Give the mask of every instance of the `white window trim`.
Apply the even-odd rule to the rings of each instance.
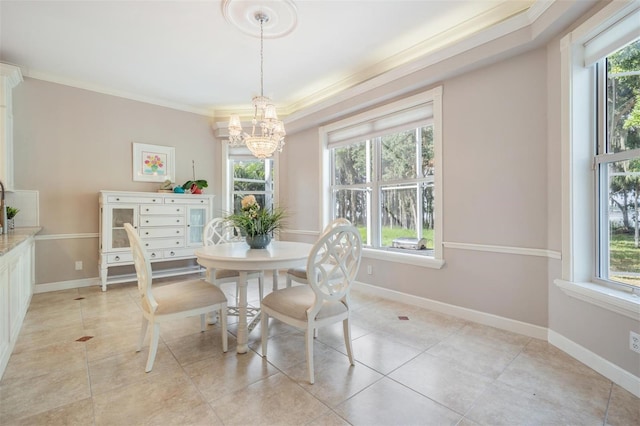
[[[622,289],[608,287],[595,278],[595,200],[593,164],[595,141],[595,125],[585,127],[584,123],[592,123],[595,116],[595,74],[591,68],[585,68],[584,44],[640,7],[640,0],[629,2],[612,2],[561,40],[561,116],[562,166],[562,277],[553,282],[570,296],[640,321],[640,297]]]
[[[322,127],[319,130],[320,147],[319,145],[321,197],[319,216],[320,220],[319,229],[323,229],[330,220],[331,210],[329,193],[331,174],[329,169],[330,161],[330,152],[328,148],[328,136],[329,132],[371,120],[422,104],[433,103],[433,115],[432,119],[433,127],[434,156],[435,166],[434,187],[435,219],[434,254],[433,258],[412,254],[408,254],[387,251],[383,249],[363,249],[363,257],[413,265],[436,269],[441,269],[445,263],[443,256],[443,184],[442,180],[443,172],[442,143],[442,85],[422,93],[397,101]]]

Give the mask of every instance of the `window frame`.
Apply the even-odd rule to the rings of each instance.
[[[442,191],[443,185],[442,138],[442,86],[438,86],[422,93],[405,98],[341,120],[319,128],[321,165],[320,163],[321,181],[320,224],[319,229],[323,229],[331,220],[333,208],[332,176],[333,176],[331,153],[329,138],[330,133],[343,130],[376,120],[392,117],[401,111],[425,105],[431,105],[432,116],[421,120],[420,126],[433,125],[434,161],[434,256],[430,257],[419,254],[392,251],[387,248],[376,248],[368,247],[363,249],[363,256],[367,258],[390,261],[438,269],[442,268],[445,263],[443,255],[443,196]],[[375,224],[372,232],[377,232]]]
[[[597,278],[598,257],[598,216],[597,184],[596,149],[598,141],[598,131],[603,128],[597,114],[598,97],[596,68],[592,63],[596,44],[605,45],[609,51],[599,50],[605,56],[612,52],[611,47],[615,45],[616,25],[640,11],[639,2],[625,4],[611,3],[562,39],[560,43],[561,93],[562,219],[562,277],[554,280],[555,284],[570,296],[640,321],[640,299],[631,289]],[[602,33],[606,38],[598,39]]]

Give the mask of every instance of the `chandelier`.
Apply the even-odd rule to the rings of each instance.
[[[252,121],[252,125],[251,134],[244,132],[238,115],[231,115],[228,128],[229,134],[229,141],[231,146],[237,146],[246,145],[253,155],[258,158],[263,159],[270,157],[276,151],[281,152],[285,143],[284,141],[285,131],[283,122],[278,119],[275,107],[269,98],[264,96],[263,87],[263,24],[269,20],[269,16],[262,12],[257,12],[254,16],[260,25],[260,96],[256,96],[252,99],[252,103],[254,114]]]

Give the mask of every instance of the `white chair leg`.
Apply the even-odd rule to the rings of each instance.
[[[140,352],[144,343],[144,340],[146,336],[147,331],[148,321],[143,314],[142,319],[141,330],[137,347],[136,352]]]
[[[227,317],[226,313],[227,311],[226,306],[221,309],[220,309],[219,313],[221,325],[222,340],[223,352],[227,353],[228,349],[228,344],[227,321]]]
[[[262,272],[261,271],[258,278],[259,290],[259,300],[262,302],[264,290],[263,292],[264,286],[264,273]]]
[[[152,336],[149,349],[149,353],[146,367],[144,372],[149,372],[152,370],[158,347],[160,330],[160,325],[157,323],[152,323]]]
[[[306,359],[309,376],[310,384],[314,384],[314,376],[313,353],[313,331],[310,324],[309,324],[307,329],[305,333]]]
[[[209,325],[213,325],[217,323],[218,319],[217,314],[217,312],[212,312],[208,314],[207,315],[207,322]]]
[[[206,327],[205,314],[201,314],[200,316],[201,322],[201,332],[202,332],[206,331]]]
[[[343,321],[343,329],[345,344],[350,363],[352,366],[355,365],[353,354],[352,342],[351,338],[350,327],[350,323],[348,318],[344,320]]]
[[[268,316],[264,309],[261,313],[260,325],[261,327],[262,352],[262,357],[267,358],[267,351],[268,329]]]
[[[291,287],[292,283],[291,275],[287,274],[286,281],[286,286],[287,288]]]

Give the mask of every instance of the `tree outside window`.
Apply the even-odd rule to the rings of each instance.
[[[598,177],[599,221],[599,277],[603,279],[634,286],[640,286],[640,97],[640,39],[609,55],[599,66],[606,66],[605,87],[599,90],[606,102],[601,102],[600,114],[604,115],[597,150]]]

